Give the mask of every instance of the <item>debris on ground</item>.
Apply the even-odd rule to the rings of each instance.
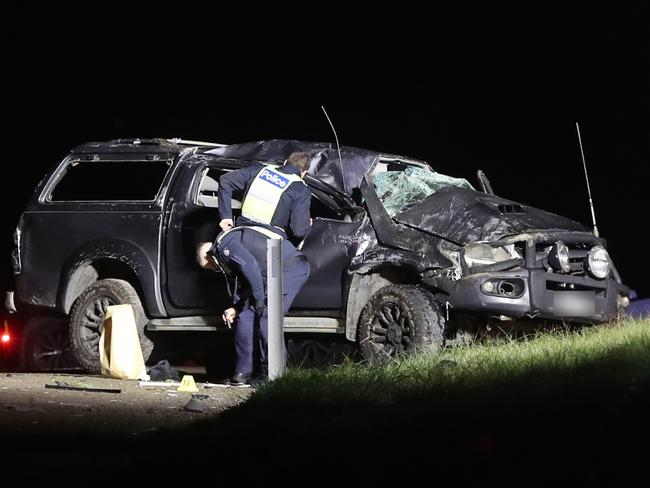
[[[204,388],[228,388],[230,387],[229,383],[216,383],[204,382],[206,383],[202,383],[198,384],[200,385]]]
[[[78,391],[98,392],[105,393],[121,393],[122,389],[100,388],[84,386],[78,386],[72,385],[66,382],[60,381],[55,381],[54,384],[45,384],[44,387],[50,389],[56,389]]]
[[[176,388],[181,385],[179,381],[139,381],[138,384],[139,387],[149,388],[150,387],[174,387]]]
[[[180,373],[176,369],[172,368],[168,360],[164,359],[156,364],[147,370],[151,381],[166,381],[164,380],[180,381]]]
[[[193,395],[191,399],[187,402],[183,408],[183,410],[193,412],[204,412],[205,410],[204,400],[197,398]]]

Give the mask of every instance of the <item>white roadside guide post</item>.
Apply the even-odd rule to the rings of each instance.
[[[283,303],[282,299],[283,287],[282,238],[269,238],[267,241],[267,293],[268,301],[267,305],[268,321],[268,376],[269,380],[273,380],[283,375],[286,369],[284,349],[283,314]]]

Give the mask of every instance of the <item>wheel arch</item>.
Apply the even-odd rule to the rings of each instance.
[[[129,242],[114,240],[109,242],[91,243],[73,252],[64,267],[57,297],[57,310],[68,315],[76,299],[92,284],[102,279],[111,278],[126,280],[136,291],[148,316],[160,314],[155,288],[157,277],[156,269],[142,250]]]
[[[417,284],[421,280],[418,271],[412,266],[381,263],[370,267],[366,266],[361,270],[354,272],[350,281],[346,309],[346,327],[345,332],[347,340],[356,341],[358,325],[362,310],[374,294],[379,290],[387,286],[397,284]]]

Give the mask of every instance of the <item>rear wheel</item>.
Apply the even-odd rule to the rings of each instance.
[[[72,353],[68,333],[67,320],[53,317],[37,317],[28,320],[22,332],[21,367],[27,371],[57,371],[74,369],[78,367]]]
[[[381,289],[374,294],[363,310],[359,322],[358,335],[359,347],[363,358],[374,364],[388,363],[391,359],[419,352],[439,351],[444,344],[445,318],[440,306],[428,291],[413,285],[391,285]]]
[[[116,279],[104,279],[96,282],[86,289],[75,301],[70,314],[70,341],[73,355],[82,368],[91,373],[99,374],[101,370],[99,355],[99,341],[103,328],[103,322],[109,305],[128,304],[132,305],[144,360],[147,361],[153,349],[153,344],[144,334],[144,329],[148,320],[144,312],[139,296],[132,286],[127,281]]]

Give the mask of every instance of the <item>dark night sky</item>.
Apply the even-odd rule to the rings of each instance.
[[[1,197],[4,216],[0,224],[0,252],[8,258],[11,235],[22,207],[40,177],[78,143],[122,137],[178,137],[227,143],[273,138],[333,140],[319,106],[324,103],[335,124],[342,144],[385,151],[425,159],[438,171],[473,179],[476,168],[485,170],[498,194],[588,223],[590,218],[574,123],[580,122],[599,226],[625,282],[644,296],[650,296],[648,249],[640,236],[646,222],[650,124],[648,14],[646,7],[584,12],[560,10],[476,10],[467,6],[456,11],[435,8],[431,11],[379,9],[362,13],[321,8],[311,13],[284,15],[258,11],[255,21],[244,11],[146,13],[148,18],[130,13],[90,13],[83,19],[55,20],[43,11],[36,20],[32,13],[16,13],[5,31],[3,108],[6,138]]]

